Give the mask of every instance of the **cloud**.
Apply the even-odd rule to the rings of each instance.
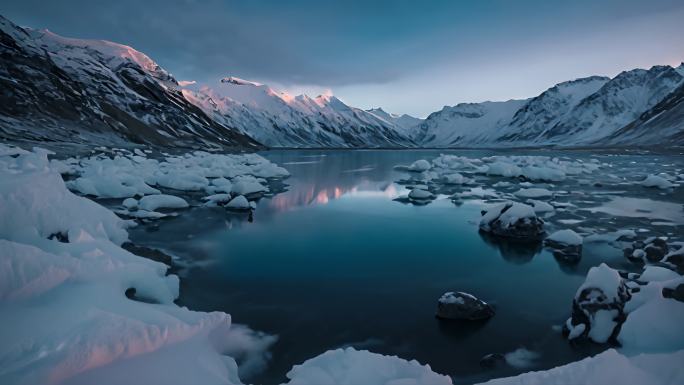
[[[196,84],[197,82],[194,80],[180,80],[182,81],[178,81],[178,83],[181,87],[185,87]]]

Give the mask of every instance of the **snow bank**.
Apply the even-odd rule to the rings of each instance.
[[[408,361],[395,356],[387,356],[364,351],[358,351],[352,348],[347,348],[328,351],[299,365],[294,366],[291,371],[287,373],[288,385],[426,385],[452,385],[450,377],[434,373],[428,365],[422,365],[414,360]]]
[[[658,385],[670,385],[684,383],[684,370],[681,365],[684,360],[684,350],[669,354],[642,354],[631,357],[625,356],[614,349],[610,349],[593,357],[544,371],[530,372],[513,377],[494,379],[481,385],[535,385],[558,384],[583,384]]]
[[[167,265],[133,255],[118,246],[127,239],[126,223],[98,204],[69,192],[57,171],[50,168],[46,152],[36,150],[15,157],[0,156],[0,322],[0,361],[0,384],[84,384],[91,383],[240,384],[237,362],[225,354],[242,359],[246,371],[263,364],[273,338],[231,326],[230,315],[220,312],[194,312],[172,303],[178,297],[179,281],[175,275],[166,275]],[[0,144],[0,153],[9,153]]]

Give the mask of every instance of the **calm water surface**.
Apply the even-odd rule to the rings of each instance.
[[[455,383],[467,383],[560,365],[601,350],[596,346],[571,347],[556,328],[570,315],[572,297],[590,267],[605,261],[614,267],[629,268],[619,250],[604,243],[586,244],[581,262],[573,267],[558,262],[549,251],[539,247],[526,248],[489,241],[477,233],[482,202],[474,198],[457,207],[446,195],[420,208],[392,200],[408,191],[395,182],[407,176],[392,167],[438,156],[439,151],[272,151],[262,155],[287,168],[293,176],[286,181],[288,191],[260,200],[251,222],[246,215],[226,213],[223,209],[196,208],[154,228],[139,227],[130,234],[135,242],[165,249],[187,266],[181,270],[181,303],[197,310],[222,310],[231,314],[234,321],[280,337],[272,349],[273,358],[265,371],[247,380],[254,383],[275,384],[285,381],[285,373],[293,366],[332,348],[348,346],[420,361],[438,372],[454,376]],[[484,323],[443,322],[434,318],[437,298],[446,291],[468,291],[496,306],[497,315]],[[542,355],[530,368],[483,370],[477,362],[487,353],[506,353],[524,347]],[[584,226],[649,227],[655,219],[616,219],[607,214],[587,213]],[[637,187],[632,196],[660,199],[662,193]],[[660,226],[660,233],[681,235],[681,228],[668,223]],[[682,168],[680,156],[666,158],[674,173]],[[472,158],[493,154],[487,151],[460,152]],[[661,199],[683,203],[684,197],[671,195]],[[634,164],[630,158],[618,158],[625,165]],[[663,158],[649,157],[650,162],[664,162]],[[611,161],[610,154],[600,160]],[[572,156],[590,157],[581,153]]]

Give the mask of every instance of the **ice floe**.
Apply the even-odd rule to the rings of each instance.
[[[428,365],[422,365],[414,360],[408,361],[395,356],[388,356],[350,348],[328,351],[299,365],[294,366],[287,374],[288,381],[285,385],[388,385],[392,384],[431,385],[453,385],[450,377],[433,372]]]

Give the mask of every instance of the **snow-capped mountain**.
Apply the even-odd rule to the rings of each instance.
[[[462,103],[452,107],[446,106],[440,111],[430,114],[423,123],[413,129],[412,138],[422,146],[431,147],[457,147],[473,145],[485,145],[493,143],[502,133],[502,129],[506,127],[517,110],[524,104],[527,100],[510,100],[503,102]]]
[[[594,76],[578,79],[557,84],[527,102],[517,111],[508,125],[507,133],[503,133],[497,140],[502,141],[534,141],[538,138],[544,136],[545,132],[559,123],[569,118],[573,109],[583,100],[597,91],[611,79],[607,77]]]
[[[275,147],[405,147],[413,144],[394,121],[389,121],[369,112],[349,106],[334,96],[330,95],[320,95],[315,98],[304,95],[293,96],[283,92],[279,92],[266,85],[233,77],[221,79],[221,84],[215,88],[203,87],[199,91],[183,90],[184,96],[216,120],[229,126],[238,128],[241,132],[268,146]]]
[[[195,147],[257,147],[258,143],[234,129],[216,122],[184,98],[175,79],[147,56],[127,46],[105,41],[70,39],[61,37],[46,30],[41,31],[22,28],[0,16],[0,54],[2,58],[0,66],[0,138],[19,140],[78,142],[106,144],[131,142],[170,146]]]
[[[680,86],[673,91],[661,101],[653,107],[645,112],[638,118],[629,124],[613,133],[610,137],[606,138],[605,143],[612,145],[632,145],[636,143],[640,145],[655,145],[684,143],[684,82]]]
[[[373,108],[366,111],[390,123],[395,125],[395,128],[403,134],[409,136],[412,129],[423,122],[423,119],[418,118],[411,116],[407,114],[397,114],[389,113],[385,111],[381,108]]]
[[[412,130],[412,136],[421,146],[446,147],[478,146],[483,147],[562,146],[584,146],[662,144],[684,144],[684,135],[677,118],[681,113],[677,88],[684,82],[684,65],[674,68],[667,66],[655,66],[647,70],[637,69],[623,72],[612,78],[593,76],[560,83],[533,98],[524,101],[516,100],[504,102],[466,103],[451,107],[444,107],[441,111],[431,114],[423,123]],[[647,125],[647,119],[652,119]]]
[[[556,124],[535,141],[539,142],[563,144],[569,142],[582,145],[596,143],[628,124],[659,102],[672,91],[682,82],[683,78],[676,70],[669,66],[655,66],[648,70],[638,69],[622,72],[609,81],[594,93],[585,98],[573,108],[570,115]]]

